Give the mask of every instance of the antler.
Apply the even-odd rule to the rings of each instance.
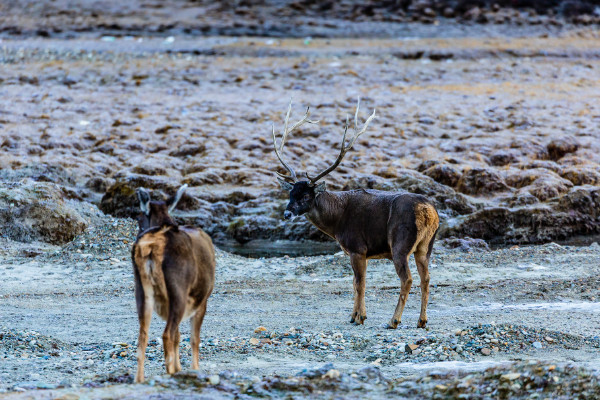
[[[365,132],[368,126],[371,121],[375,116],[375,109],[373,112],[369,118],[368,118],[360,131],[359,132],[358,125],[358,117],[360,102],[360,98],[358,98],[357,106],[354,118],[354,129],[355,133],[348,146],[345,145],[346,141],[346,136],[349,125],[348,122],[348,115],[347,117],[342,140],[340,153],[334,163],[326,169],[321,172],[315,177],[310,176],[306,172],[306,176],[309,180],[311,185],[314,185],[317,181],[325,176],[334,170],[340,164],[344,157],[347,151],[351,149],[359,136]]]
[[[273,123],[272,131],[274,148],[277,156],[282,165],[287,169],[290,175],[286,175],[276,172],[278,176],[284,179],[289,180],[291,179],[294,183],[298,181],[296,174],[293,168],[286,163],[282,158],[281,154],[288,134],[305,123],[317,124],[320,121],[313,121],[309,119],[309,106],[304,116],[301,120],[297,122],[288,130],[289,119],[291,112],[292,104],[292,100],[290,100],[287,113],[285,118],[284,127],[284,131],[279,148],[278,148],[276,139],[275,128]]]

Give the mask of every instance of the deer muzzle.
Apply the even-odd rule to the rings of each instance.
[[[293,214],[291,211],[287,210],[285,210],[283,215],[285,220],[292,218]]]

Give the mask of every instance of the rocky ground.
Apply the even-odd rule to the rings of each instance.
[[[541,27],[555,31],[570,25],[597,25],[600,21],[597,1],[591,0],[390,0],[383,1],[367,0],[320,1],[310,0],[260,0],[256,1],[238,0],[183,0],[167,2],[156,0],[131,0],[125,3],[117,0],[58,0],[46,1],[23,0],[3,2],[0,6],[0,36],[74,37],[84,34],[110,33],[120,35],[164,35],[173,34],[281,37],[395,37],[417,32],[419,36],[440,36],[439,27],[455,36],[469,36],[469,25],[485,26],[483,32],[512,36],[521,32],[539,32]]]
[[[290,98],[294,98],[293,118],[299,118],[308,105],[320,125],[303,128],[289,140],[283,155],[302,172],[324,168],[336,154],[346,113],[353,113],[357,97],[362,97],[362,119],[375,108],[378,116],[337,171],[325,180],[331,189],[370,188],[418,192],[434,198],[443,219],[439,237],[468,236],[499,244],[541,243],[600,233],[600,153],[597,126],[599,112],[595,89],[599,69],[595,30],[564,31],[559,37],[536,37],[507,40],[486,38],[393,40],[329,39],[325,40],[169,37],[164,39],[137,37],[62,40],[54,39],[3,40],[0,53],[3,66],[0,126],[3,134],[0,144],[1,179],[13,183],[27,177],[60,185],[65,198],[97,203],[104,212],[119,216],[132,216],[136,206],[134,188],[143,185],[163,197],[185,182],[190,186],[179,219],[203,227],[219,244],[242,243],[258,239],[324,240],[324,236],[302,219],[284,223],[281,218],[285,197],[275,182],[274,171],[280,168],[272,150],[271,123],[281,130],[283,116]]]
[[[0,319],[0,391],[23,392],[37,398],[54,398],[61,395],[125,397],[153,393],[169,398],[202,389],[225,397],[247,395],[322,393],[326,397],[330,390],[347,391],[354,396],[368,390],[375,399],[388,393],[450,396],[459,393],[483,394],[498,393],[526,395],[535,392],[560,394],[568,398],[571,392],[597,396],[600,346],[598,323],[600,246],[575,247],[553,244],[486,251],[467,241],[455,249],[452,241],[437,246],[431,265],[432,285],[428,330],[416,329],[420,300],[417,277],[399,330],[384,330],[398,296],[399,282],[390,261],[371,261],[367,279],[367,320],[364,327],[348,324],[352,300],[352,280],[348,257],[342,254],[309,257],[249,259],[219,251],[217,261],[217,282],[203,329],[200,376],[186,372],[173,379],[163,377],[161,333],[165,323],[156,318],[152,323],[147,363],[149,386],[140,387],[113,385],[131,383],[134,370],[137,325],[129,251],[137,228],[132,221],[107,217],[90,209],[87,215],[88,229],[65,246],[3,240],[1,248]],[[190,363],[189,328],[183,323],[182,364]],[[30,389],[53,389],[33,393]]]
[[[66,0],[49,2],[5,2],[0,5],[0,394],[8,398],[177,398],[204,395],[208,398],[305,397],[387,398],[391,395],[419,398],[597,398],[599,373],[600,161],[597,90],[600,69],[597,30],[586,25],[598,23],[594,3],[585,1],[519,2],[487,1],[319,2],[237,2],[234,8],[221,2],[151,2],[79,1],[77,13]],[[401,285],[389,261],[371,261],[367,279],[367,320],[364,327],[348,324],[352,300],[352,277],[348,259],[304,220],[282,221],[285,196],[275,184],[274,171],[280,168],[272,149],[271,124],[280,130],[290,97],[294,102],[292,118],[299,118],[308,105],[319,125],[302,129],[288,141],[284,156],[302,172],[326,167],[337,151],[346,113],[352,113],[360,96],[363,119],[375,108],[378,117],[327,183],[331,189],[375,188],[423,193],[435,201],[443,221],[431,266],[432,285],[428,330],[416,329],[420,298],[417,273],[401,326],[396,331],[385,330]],[[132,386],[137,326],[129,250],[136,234],[134,189],[143,185],[164,198],[185,182],[190,187],[176,214],[178,220],[203,227],[218,244],[217,280],[202,334],[201,371],[162,376],[162,321],[153,320],[147,363],[148,384]],[[189,328],[183,325],[182,363],[190,365]],[[281,255],[273,258],[246,258],[223,250],[256,256]]]

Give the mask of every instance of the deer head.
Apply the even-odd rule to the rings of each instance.
[[[167,201],[151,201],[150,194],[145,188],[139,188],[136,190],[137,196],[140,202],[140,208],[141,212],[138,218],[139,230],[140,233],[152,227],[167,225],[176,225],[169,214],[174,210],[184,193],[187,187],[187,184],[179,188],[176,194],[168,199]]]
[[[315,200],[319,194],[326,190],[325,184],[318,181],[334,170],[341,162],[346,154],[353,146],[359,136],[365,132],[369,124],[375,116],[375,109],[360,130],[358,126],[358,117],[360,102],[358,98],[357,106],[354,118],[354,135],[346,146],[346,138],[349,125],[349,121],[347,116],[341,144],[340,152],[336,160],[328,167],[313,177],[306,173],[307,180],[299,180],[293,168],[283,161],[281,154],[288,134],[292,131],[306,122],[311,123],[318,123],[318,121],[312,121],[308,119],[309,115],[309,107],[303,118],[288,130],[288,126],[292,103],[289,105],[284,124],[284,130],[280,145],[278,148],[275,132],[275,128],[273,125],[273,138],[274,146],[277,157],[289,174],[285,175],[277,172],[279,182],[282,188],[290,192],[290,199],[284,214],[284,218],[288,219],[294,216],[302,215],[313,208]]]

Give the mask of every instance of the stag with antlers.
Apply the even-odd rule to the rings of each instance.
[[[347,145],[348,118],[345,126],[339,155],[331,165],[315,176],[306,175],[306,180],[299,179],[291,166],[283,160],[282,153],[287,136],[305,123],[318,123],[309,119],[309,108],[301,120],[288,128],[292,104],[290,103],[285,119],[283,134],[279,146],[273,125],[273,138],[276,155],[288,174],[277,173],[281,187],[289,192],[289,202],[284,213],[285,220],[302,214],[318,229],[334,239],[349,256],[354,274],[354,304],[350,323],[363,324],[366,318],[365,293],[367,259],[386,258],[392,260],[401,282],[399,299],[393,315],[387,327],[394,330],[400,322],[412,282],[408,259],[413,253],[421,283],[421,310],[417,327],[426,327],[430,277],[428,267],[439,222],[438,214],[433,204],[425,196],[409,193],[388,192],[364,189],[338,192],[328,191],[321,179],[336,169],[345,156],[375,117],[375,110],[362,127],[358,128],[359,100],[354,117],[354,134]]]

